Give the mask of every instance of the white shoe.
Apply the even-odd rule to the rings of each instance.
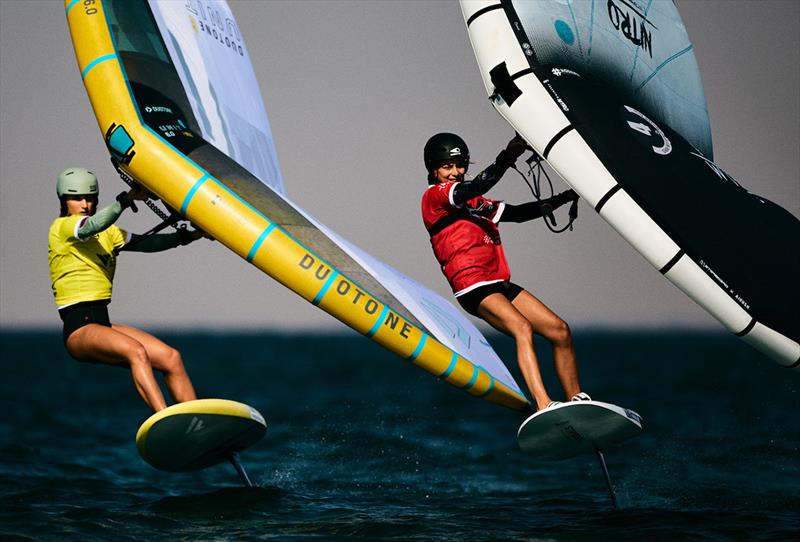
[[[554,407],[561,404],[561,402],[559,401],[550,401],[542,410],[546,410]]]
[[[591,401],[591,397],[586,393],[585,392],[581,392],[579,393],[574,395],[571,399],[571,401]]]

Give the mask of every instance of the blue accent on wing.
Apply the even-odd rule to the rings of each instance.
[[[276,226],[274,223],[270,223],[268,227],[262,232],[248,253],[246,260],[251,264],[253,260],[260,247],[266,238]]]
[[[573,28],[578,28],[577,20],[571,2],[568,6],[573,25]],[[577,42],[580,54],[583,56],[583,47],[581,43],[580,36],[581,35],[577,34]]]
[[[191,200],[201,185],[212,177],[206,172],[200,179],[198,179],[187,194],[181,206],[180,211],[181,215],[186,216],[186,212],[189,204]]]
[[[427,334],[423,332],[419,342],[415,349],[412,353],[407,359],[410,361],[414,361],[418,357],[422,351],[427,340],[428,336]]]
[[[474,386],[475,383],[480,373],[480,368],[476,366],[474,366],[474,370],[473,374],[471,378],[462,388],[462,389],[467,390]]]
[[[389,307],[384,304],[383,309],[375,322],[373,326],[367,334],[366,337],[373,337],[385,320],[387,315],[389,311]]]
[[[565,44],[572,45],[575,40],[575,36],[572,30],[568,24],[564,21],[559,19],[555,21],[554,26],[557,34]]]
[[[491,392],[493,388],[495,383],[495,378],[490,374],[492,373],[487,373],[490,377],[490,384],[487,389],[484,393],[478,396],[479,398],[483,398],[487,396]]]
[[[321,302],[333,283],[335,279],[339,274],[337,270],[331,267],[332,272],[328,278],[323,286],[312,301],[312,304],[317,305]]]
[[[118,126],[111,135],[108,142],[110,147],[115,151],[121,155],[126,155],[134,145],[134,142],[124,127]]]
[[[595,4],[594,0],[591,5],[590,19],[589,28],[588,47],[586,53],[585,61],[587,66],[591,65],[592,51],[594,26]]]
[[[108,54],[99,57],[94,60],[87,65],[84,69],[81,74],[82,79],[86,79],[85,78],[88,72],[99,64],[103,62],[108,60],[117,59],[117,54]]]
[[[647,78],[643,80],[641,84],[635,89],[634,93],[637,93],[652,79],[668,64],[687,53],[693,49],[693,45],[691,44],[682,50],[677,52],[668,58],[657,67],[654,70]]]
[[[76,4],[81,0],[72,0],[72,2],[70,2],[66,8],[66,13],[68,14],[69,12],[75,4]]]
[[[452,372],[456,366],[457,362],[458,354],[452,351],[452,356],[450,364],[446,370],[438,378],[447,378]]]
[[[640,51],[642,51],[642,47],[637,47],[635,53],[630,75],[629,80],[632,81],[636,71],[636,67],[638,63],[638,59]],[[644,17],[646,20],[649,10],[652,5],[652,0],[650,1],[644,11]]]

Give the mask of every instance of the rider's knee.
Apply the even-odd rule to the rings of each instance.
[[[183,363],[181,355],[179,351],[175,349],[170,347],[167,352],[165,359],[165,372],[183,371]]]
[[[550,339],[554,345],[561,346],[567,346],[571,344],[572,340],[571,331],[568,324],[559,318],[552,327]]]
[[[515,337],[520,338],[531,339],[533,334],[533,327],[531,323],[526,319],[520,319],[514,323],[513,330]]]
[[[138,343],[130,347],[128,353],[129,362],[133,365],[150,365],[150,361],[145,348],[142,344]]]

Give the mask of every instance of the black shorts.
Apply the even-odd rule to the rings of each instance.
[[[479,305],[485,298],[494,293],[502,293],[509,301],[513,301],[524,289],[509,281],[502,281],[478,287],[456,298],[459,303],[465,311],[474,316],[478,316],[477,311]]]
[[[111,325],[107,308],[111,300],[99,300],[97,301],[83,302],[68,306],[59,310],[59,315],[63,322],[63,332],[62,337],[65,344],[70,334],[76,330],[84,326],[92,323],[110,327]]]

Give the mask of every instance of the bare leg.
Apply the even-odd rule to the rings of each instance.
[[[148,333],[133,327],[114,323],[112,328],[134,339],[143,345],[153,368],[162,372],[167,386],[175,402],[184,402],[196,399],[195,391],[183,363],[180,353],[175,349],[169,346],[159,339]]]
[[[167,386],[174,400],[180,402],[197,399],[194,390],[179,353],[152,335],[132,327],[119,324],[112,324],[112,328],[95,324],[90,324],[77,330],[70,335],[67,342],[67,350],[77,359],[130,368],[133,379],[138,392],[151,409],[158,411],[166,407],[166,402],[153,373],[153,368],[163,372]]]
[[[66,344],[68,352],[76,359],[130,368],[135,385],[137,390],[147,405],[154,411],[158,411],[166,407],[165,400],[152,371],[151,363],[144,347],[141,343],[115,329],[97,324],[90,324],[82,327],[70,334]]]
[[[554,363],[557,375],[568,400],[581,391],[578,378],[578,372],[574,347],[569,326],[539,300],[524,289],[514,300],[513,304],[519,311],[531,324],[534,331],[547,339],[553,346]]]
[[[479,316],[496,329],[514,338],[516,345],[518,363],[526,383],[538,409],[545,408],[550,401],[549,397],[542,381],[538,363],[533,344],[533,329],[529,321],[503,294],[493,293],[482,300],[477,311]]]

